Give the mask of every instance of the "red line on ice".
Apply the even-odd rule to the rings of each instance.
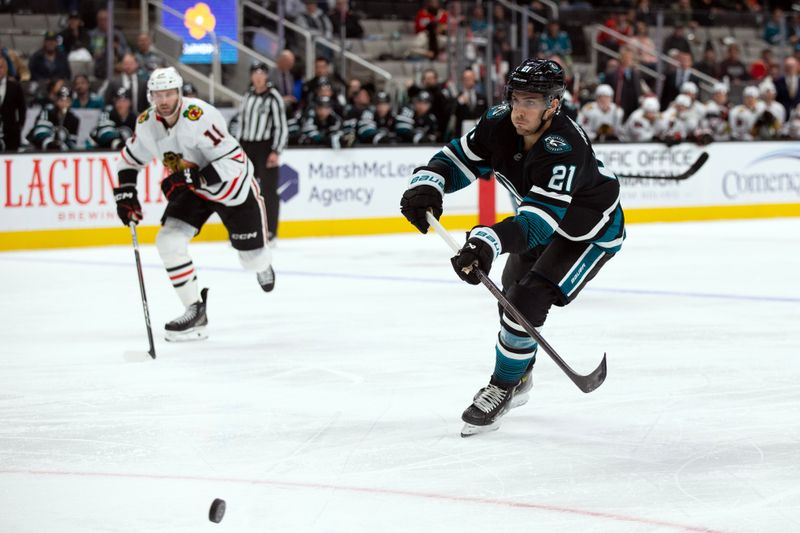
[[[599,511],[595,511],[552,505],[510,501],[487,498],[441,494],[402,490],[317,483],[235,478],[217,478],[197,476],[99,472],[57,471],[41,470],[0,470],[0,474],[25,474],[43,476],[105,477],[118,478],[130,478],[164,480],[175,480],[219,482],[328,490],[334,490],[359,493],[402,496],[456,502],[462,502],[555,512],[583,516],[601,518],[615,521],[636,523],[645,525],[667,527],[683,531],[714,533],[723,533],[723,531],[701,526],[693,526],[671,522]]]

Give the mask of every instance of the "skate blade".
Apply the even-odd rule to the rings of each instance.
[[[208,337],[205,326],[195,328],[182,332],[176,332],[165,330],[165,340],[169,342],[189,342],[203,340],[207,339]]]
[[[126,351],[123,353],[123,357],[126,362],[142,362],[149,361],[154,359],[148,351]]]
[[[465,423],[461,431],[461,437],[465,438],[468,437],[484,433],[486,433],[498,430],[500,426],[500,422],[501,421],[497,420],[489,425],[482,426],[478,426],[467,423]]]
[[[509,404],[511,409],[524,405],[528,402],[529,398],[529,393],[525,392],[527,393],[522,393],[514,396]]]

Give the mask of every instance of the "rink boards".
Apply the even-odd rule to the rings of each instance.
[[[686,143],[669,148],[660,144],[606,144],[594,146],[598,157],[616,173],[661,175],[679,173],[687,169],[704,149],[711,157],[695,176],[685,181],[622,178],[622,201],[628,222],[647,222],[800,216],[800,142],[794,142],[717,143],[703,148]],[[426,147],[361,148],[335,151],[328,149],[290,149],[281,156],[281,192],[280,237],[355,235],[414,231],[399,213],[399,199],[414,168],[427,162],[438,148]],[[0,183],[0,250],[129,243],[129,234],[117,219],[112,190],[115,185],[118,151],[5,155]],[[142,242],[153,242],[165,203],[158,187],[165,168],[155,160],[140,174],[138,187],[145,217],[139,231]],[[446,196],[444,223],[451,228],[469,228],[477,222],[477,186]],[[215,216],[197,238],[201,240],[225,240],[228,234]],[[508,195],[498,186],[496,197],[498,219],[507,216],[512,210]]]

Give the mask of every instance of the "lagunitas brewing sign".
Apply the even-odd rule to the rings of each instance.
[[[112,191],[117,185],[116,164],[119,153],[84,152],[8,156],[2,159],[0,186],[0,231],[15,231],[107,227],[119,225]],[[152,161],[139,175],[137,187],[145,218],[144,225],[158,225],[165,203],[160,190],[160,182],[166,174],[160,162]]]

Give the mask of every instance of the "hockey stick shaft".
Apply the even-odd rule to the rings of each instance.
[[[148,353],[152,359],[156,358],[152,331],[149,313],[149,308],[147,300],[143,275],[143,270],[140,256],[138,239],[135,222],[131,221],[129,223],[136,262],[139,283],[145,321],[149,344],[149,349]]]
[[[691,166],[686,171],[681,174],[675,175],[651,175],[629,174],[614,173],[620,178],[645,179],[651,179],[668,180],[681,181],[689,178],[696,174],[709,158],[709,154],[706,152],[702,152]]]
[[[585,375],[578,374],[564,361],[556,351],[506,297],[500,288],[481,270],[475,267],[475,271],[480,281],[492,294],[515,321],[522,326],[526,333],[538,342],[545,352],[578,388],[585,393],[591,392],[600,386],[605,380],[607,373],[606,353],[598,366],[592,373]],[[450,247],[455,254],[461,248],[452,236],[430,212],[425,215],[429,223]]]

